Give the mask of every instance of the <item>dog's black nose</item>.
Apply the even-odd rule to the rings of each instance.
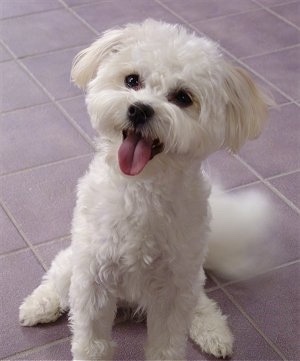
[[[154,114],[154,110],[150,105],[138,102],[129,106],[127,114],[129,119],[134,126],[135,127],[139,126],[137,125],[142,125],[152,118]]]

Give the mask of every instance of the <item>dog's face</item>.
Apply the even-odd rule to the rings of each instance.
[[[99,133],[106,147],[110,160],[117,163],[123,174],[136,175],[153,166],[165,168],[174,159],[184,163],[196,159],[202,159],[212,152],[222,147],[237,150],[247,138],[255,138],[260,132],[262,123],[266,114],[266,104],[261,94],[243,71],[233,68],[224,61],[215,43],[188,33],[183,28],[149,20],[139,25],[130,25],[122,29],[109,31],[75,58],[72,71],[73,80],[80,86],[87,89],[86,101],[93,126]]]

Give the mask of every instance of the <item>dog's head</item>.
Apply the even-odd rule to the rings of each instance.
[[[228,64],[222,57],[216,44],[210,40],[190,33],[180,26],[148,20],[141,24],[131,24],[123,28],[107,31],[89,47],[78,54],[73,63],[72,78],[75,83],[87,91],[86,101],[92,124],[99,133],[108,153],[108,159],[118,164],[122,172],[128,175],[137,175],[145,169],[155,166],[165,167],[173,160],[183,163],[196,159],[202,159],[214,151],[223,147],[236,152],[246,140],[256,138],[260,133],[267,111],[266,99],[244,71]]]

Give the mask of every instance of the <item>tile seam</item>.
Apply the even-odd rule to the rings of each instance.
[[[15,54],[7,45],[2,39],[0,39],[0,43],[6,48],[13,57],[14,59],[19,65],[34,82],[44,93],[50,100],[53,105],[61,112],[73,127],[90,146],[95,150],[95,147],[93,143],[90,139],[88,135],[84,132],[76,122],[62,106],[55,99],[52,95],[43,85],[31,72],[21,60],[19,60]]]
[[[268,7],[264,5],[257,2],[257,0],[251,0],[258,5],[260,5],[262,9],[263,9],[271,14],[276,17],[283,21],[287,24],[299,31],[300,29],[297,25],[293,23],[283,16],[282,16],[271,9],[271,7]],[[287,3],[286,5],[290,4],[291,3]],[[282,3],[281,5],[283,5]]]
[[[291,201],[286,197],[266,179],[264,178],[251,166],[242,158],[238,155],[234,155],[234,157],[247,167],[260,181],[283,201],[290,208],[300,215],[300,211],[298,207]]]
[[[251,55],[239,58],[242,61],[250,59],[250,60],[257,57],[261,57],[262,56],[275,54],[282,51],[294,49],[300,47],[300,44],[298,43],[296,44],[285,47],[280,48],[267,52],[260,53],[253,55]]]
[[[8,217],[20,234],[24,240],[28,247],[32,252],[37,260],[45,271],[46,271],[47,267],[45,263],[36,250],[31,242],[25,234],[19,225],[17,221],[10,211],[8,207],[9,206],[6,206],[5,202],[0,199],[0,204],[4,210]]]
[[[36,352],[44,350],[52,346],[58,345],[70,340],[71,340],[71,336],[69,336],[56,340],[52,341],[43,345],[38,346],[30,348],[29,349],[14,353],[0,360],[2,361],[6,361],[13,360],[12,357],[14,358],[22,356],[20,357],[22,357],[31,355]],[[25,360],[27,359],[22,359]]]
[[[3,179],[16,175],[21,174],[32,171],[49,167],[66,163],[70,161],[86,158],[93,155],[94,153],[95,152],[91,152],[85,154],[67,158],[47,163],[45,163],[31,167],[26,168],[18,170],[3,174],[0,175],[0,181]]]

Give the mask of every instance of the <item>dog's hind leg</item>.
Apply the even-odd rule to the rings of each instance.
[[[208,298],[203,290],[202,290],[195,309],[191,327],[190,328],[190,336],[193,341],[200,346],[203,351],[216,357],[220,357],[224,358],[232,354],[233,340],[233,336],[227,323],[227,317],[221,313],[220,309],[214,301]]]
[[[41,323],[46,323],[54,321],[69,308],[69,292],[72,269],[72,262],[71,264],[72,252],[71,247],[70,247],[60,252],[53,261],[50,268],[43,278],[41,284],[27,297],[25,299],[19,309],[19,321],[24,326],[32,326]]]

